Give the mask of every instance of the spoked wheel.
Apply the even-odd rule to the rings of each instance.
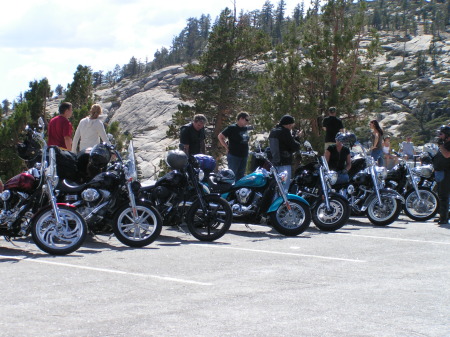
[[[419,188],[419,192],[420,198],[416,193],[414,189],[407,192],[405,196],[405,200],[404,209],[406,215],[410,218],[416,221],[425,221],[434,217],[438,211],[439,207],[439,201],[438,197],[435,193],[430,190],[423,188]]]
[[[87,234],[87,226],[85,221],[79,213],[71,207],[63,205],[58,205],[60,219],[62,223],[57,223],[51,207],[48,207],[40,211],[32,218],[31,225],[32,236],[35,243],[39,248],[47,253],[54,255],[65,255],[76,251],[82,244]]]
[[[310,207],[302,202],[297,200],[288,200],[289,204],[289,210],[284,201],[276,211],[270,213],[270,218],[272,226],[281,234],[288,236],[294,236],[298,235],[302,233],[309,227],[311,220],[311,214]]]
[[[316,206],[312,211],[312,218],[314,223],[320,230],[325,231],[334,231],[339,229],[346,224],[349,218],[350,214],[350,208],[347,200],[343,197],[339,195],[330,196],[329,201],[330,208],[328,210],[324,200]]]
[[[367,210],[367,214],[369,219],[374,225],[379,226],[385,226],[390,224],[395,221],[398,217],[402,208],[400,201],[391,196],[385,195],[381,195],[382,206],[378,201],[377,197],[373,198],[369,205]]]
[[[206,195],[204,198],[206,205],[206,212],[203,211],[199,200],[197,199],[191,206],[186,216],[186,222],[189,230],[194,237],[201,241],[213,241],[218,239],[224,235],[227,232],[231,225],[232,219],[232,211],[230,206],[226,200],[216,195]]]
[[[142,201],[136,200],[136,215],[133,214],[133,210],[130,205],[125,205],[116,212],[113,224],[113,231],[119,241],[131,247],[143,247],[152,243],[160,235],[162,228],[162,219],[159,213],[151,204]]]

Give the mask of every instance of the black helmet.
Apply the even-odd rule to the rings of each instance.
[[[345,139],[346,144],[351,145],[349,146],[353,146],[356,143],[357,139],[356,135],[354,133],[348,132],[344,135],[346,135],[346,141]]]
[[[95,145],[90,152],[89,157],[89,163],[97,167],[98,168],[102,168],[106,166],[109,163],[111,156],[110,152],[106,145],[102,143]]]
[[[235,181],[235,176],[234,172],[230,169],[220,169],[216,176],[216,181],[219,182],[233,184]]]
[[[445,134],[446,137],[450,137],[450,126],[444,125],[443,125],[437,130],[439,135],[439,133]]]
[[[27,161],[31,161],[37,158],[41,153],[40,149],[40,145],[34,140],[30,137],[26,139],[25,139],[23,143],[20,143],[16,145],[16,147],[18,154],[20,158]]]
[[[167,165],[173,169],[178,170],[179,170],[185,167],[188,161],[188,157],[187,156],[183,151],[177,150],[172,150],[167,153],[166,161]]]
[[[342,132],[338,132],[335,137],[335,140],[340,142],[344,143],[346,139],[346,134]]]

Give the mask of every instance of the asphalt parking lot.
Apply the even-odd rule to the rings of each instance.
[[[389,227],[374,227],[364,217],[352,218],[351,222],[335,233],[320,232],[313,226],[299,237],[283,237],[267,226],[233,224],[229,233],[215,243],[203,243],[174,228],[164,227],[161,238],[144,249],[134,249],[124,246],[113,237],[89,238],[80,250],[68,256],[52,257],[40,251],[29,239],[16,241],[12,244],[0,239],[1,298],[0,319],[0,336],[378,336],[450,336],[450,226],[439,226],[431,222],[411,222],[403,216]]]

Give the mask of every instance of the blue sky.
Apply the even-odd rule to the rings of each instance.
[[[29,82],[47,77],[53,90],[59,83],[64,87],[73,80],[73,74],[79,64],[90,67],[94,70],[112,70],[116,64],[122,65],[127,63],[132,56],[145,61],[146,57],[151,61],[155,52],[163,46],[169,48],[173,39],[186,25],[187,19],[191,17],[199,18],[203,14],[210,14],[213,20],[225,7],[233,7],[233,0],[215,0],[209,1],[189,0],[169,0],[165,1],[147,0],[83,0],[71,1],[49,0],[15,0],[2,3],[2,20],[0,20],[0,102],[6,98],[11,102],[22,92],[27,91]],[[237,11],[246,10],[261,9],[266,0],[236,0]],[[287,7],[286,15],[291,15],[294,7],[303,0],[285,0]],[[309,0],[304,0],[305,7],[309,6]],[[271,1],[275,8],[279,1]]]

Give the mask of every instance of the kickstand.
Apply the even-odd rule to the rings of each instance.
[[[15,243],[14,245],[14,242],[10,239],[12,238],[8,236],[4,236],[5,241],[6,241],[12,244],[13,246],[18,247]]]
[[[249,226],[251,225],[247,223],[246,222],[245,227],[251,231],[253,231],[253,229]]]
[[[175,226],[177,227],[177,228],[186,235],[191,235],[191,233],[187,232],[180,226],[185,225],[187,224],[184,222]]]

